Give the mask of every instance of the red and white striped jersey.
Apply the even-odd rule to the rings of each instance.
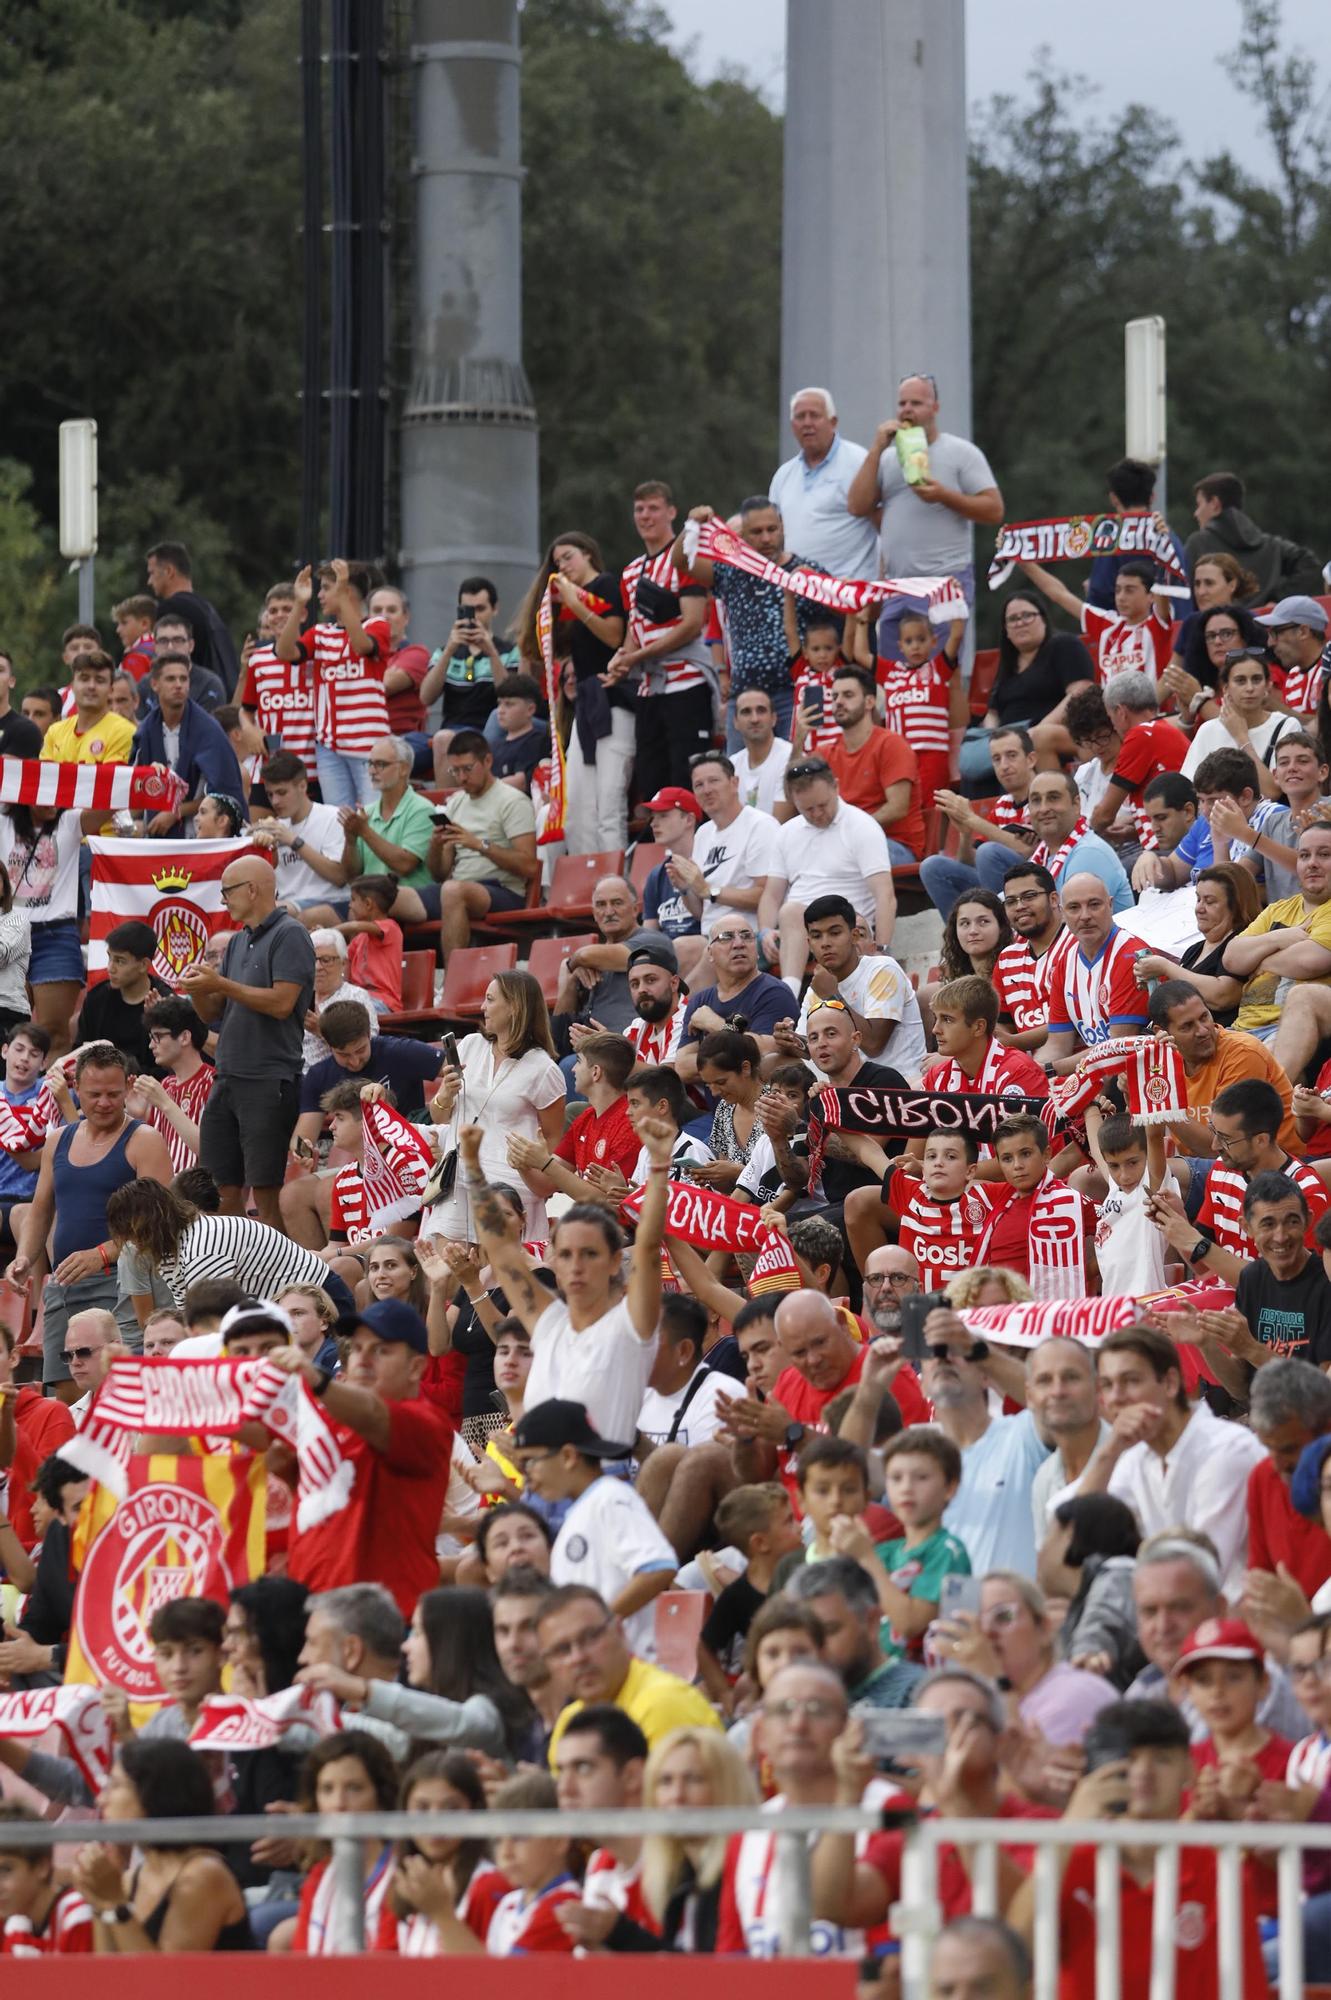
[[[676,597],[701,594],[700,588],[676,568],[672,558],[673,544],[669,544],[654,556],[644,554],[633,559],[621,573],[621,593],[628,626],[627,643],[636,648],[662,637],[680,621],[676,617],[654,620],[637,602],[639,580],[645,578],[648,585]],[[657,681],[656,692],[674,693],[706,684],[706,675],[689,655],[696,648],[701,656],[706,652],[702,638],[681,643],[679,660],[664,659],[666,682],[663,691]],[[639,696],[647,692],[646,678]],[[661,660],[652,663],[659,669]]]
[[[730,1837],[724,1865],[716,1944],[717,1953],[768,1959],[781,1955],[779,1897],[775,1893],[776,1832],[752,1831]],[[886,1922],[868,1931],[844,1927],[816,1917],[810,1925],[809,1955],[813,1957],[859,1958],[885,1944],[891,1935]],[[873,1807],[889,1796],[891,1788],[879,1780],[870,1783],[864,1802]],[[765,1802],[766,1811],[778,1812],[785,1802],[780,1794]],[[872,1835],[855,1835],[855,1853],[860,1856]]]
[[[923,1087],[939,1093],[973,1093],[1002,1096],[1047,1098],[1048,1079],[1042,1069],[1026,1051],[1007,1048],[994,1038],[990,1044],[980,1069],[973,1078],[966,1076],[956,1059],[939,1055],[925,1066],[921,1079]]]
[[[804,740],[803,754],[820,756],[843,745],[843,732],[840,724],[832,720],[832,673],[813,672],[801,660],[795,670],[793,685],[794,704],[797,709],[805,705],[805,692],[810,689],[821,690],[823,721],[809,729]]]
[[[1160,618],[1154,606],[1146,619],[1138,625],[1131,625],[1114,613],[1083,603],[1081,615],[1082,632],[1091,648],[1095,662],[1095,678],[1101,686],[1117,672],[1142,671],[1155,678],[1167,665],[1172,655],[1173,625]]]
[[[900,661],[880,658],[877,662],[877,682],[883,691],[887,726],[897,731],[919,755],[931,754],[947,756],[950,750],[949,707],[953,670],[942,653],[914,669]]]
[[[329,1232],[332,1242],[358,1243],[368,1240],[373,1233],[368,1226],[368,1207],[364,1180],[359,1162],[350,1162],[339,1170],[334,1178],[331,1193]]]
[[[366,756],[375,744],[390,733],[383,682],[393,643],[387,620],[372,617],[364,622],[364,631],[376,649],[364,656],[352,652],[345,628],[335,623],[320,623],[299,638],[302,657],[313,661],[316,700],[315,739],[320,746],[348,756]]]
[[[574,1940],[559,1925],[555,1912],[561,1903],[580,1900],[582,1892],[570,1876],[564,1876],[542,1889],[534,1898],[526,1890],[512,1889],[503,1897],[497,1906],[486,1937],[486,1949],[489,1954],[502,1956],[540,1951],[574,1952]]]
[[[40,1930],[35,1930],[29,1916],[16,1914],[6,1919],[0,1937],[0,1954],[22,1958],[36,1958],[50,1955],[91,1954],[94,1950],[93,1916],[90,1908],[74,1887],[66,1887],[59,1890]]]
[[[888,1182],[887,1203],[899,1218],[899,1245],[917,1259],[924,1292],[943,1289],[951,1273],[971,1268],[977,1261],[976,1253],[988,1221],[988,1210],[981,1201],[971,1199],[967,1189],[957,1199],[940,1203],[930,1200],[922,1182],[898,1168]]]
[[[171,1074],[162,1079],[164,1091],[197,1126],[201,1119],[216,1078],[216,1070],[205,1062],[193,1076],[182,1081]],[[174,1127],[163,1110],[151,1106],[148,1120],[166,1141],[174,1173],[180,1173],[198,1164],[198,1156]]]
[[[1089,1048],[1108,1041],[1113,1026],[1130,1026],[1139,1034],[1150,1031],[1146,991],[1137,984],[1133,972],[1134,955],[1148,949],[1142,940],[1115,925],[1094,961],[1087,961],[1073,937],[1054,948],[1059,956],[1049,972],[1049,1026],[1051,1033],[1073,1029]]]
[[[1290,1751],[1286,1771],[1286,1783],[1291,1788],[1310,1786],[1321,1792],[1331,1781],[1331,1739],[1321,1731],[1299,1739]]]
[[[445,1956],[444,1945],[434,1921],[419,1912],[399,1919],[386,1898],[381,1913],[378,1934],[370,1943],[374,1952],[391,1952],[403,1956]],[[456,1914],[484,1946],[491,1921],[499,1904],[511,1888],[508,1879],[487,1861],[477,1865],[456,1905]]]
[[[1256,1248],[1243,1222],[1243,1203],[1248,1181],[1242,1173],[1218,1160],[1208,1176],[1204,1198],[1197,1218],[1199,1226],[1209,1230],[1219,1247],[1250,1261],[1257,1256]],[[1313,1232],[1318,1219],[1331,1204],[1331,1197],[1325,1184],[1312,1166],[1291,1157],[1286,1159],[1280,1171],[1297,1185],[1303,1193],[1309,1207],[1309,1227],[1305,1240],[1310,1251],[1321,1254]]]
[[[616,1910],[644,1929],[659,1934],[659,1925],[645,1901],[641,1881],[641,1858],[629,1866],[608,1850],[597,1848],[590,1855],[584,1873],[583,1898],[588,1904]]]
[[[1026,801],[1018,802],[1009,794],[1002,794],[981,812],[981,816],[998,828],[1028,825]]]
[[[302,658],[290,663],[279,659],[271,646],[257,646],[251,654],[241,695],[242,705],[253,711],[258,727],[265,735],[279,737],[283,750],[302,758],[312,778],[315,772],[315,690],[311,662]]]
[[[624,1031],[625,1038],[635,1050],[639,1062],[646,1066],[656,1066],[672,1062],[679,1051],[685,1013],[689,1003],[689,996],[684,992],[673,1015],[659,1022],[648,1022],[636,1016]]]
[[[1036,957],[1025,938],[1016,938],[997,955],[990,981],[999,995],[1000,1015],[1010,1020],[1015,1031],[1023,1032],[1048,1024],[1050,972],[1066,933],[1060,931],[1045,952]]]
[[[1292,713],[1305,717],[1315,717],[1318,708],[1322,687],[1331,666],[1331,646],[1327,646],[1318,661],[1310,667],[1295,668],[1284,672],[1282,698],[1285,705]]]
[[[11,1153],[28,1152],[40,1147],[47,1132],[64,1123],[49,1085],[43,1081],[30,1101],[19,1103],[12,1101],[5,1086],[0,1082],[0,1150]]]

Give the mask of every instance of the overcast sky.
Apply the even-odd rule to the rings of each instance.
[[[1218,59],[1238,43],[1240,0],[1118,0],[1103,8],[1069,5],[1067,0],[969,0],[967,28],[968,98],[971,103],[999,91],[1021,94],[1034,52],[1047,44],[1057,69],[1082,72],[1102,86],[1096,108],[1103,114],[1138,100],[1170,116],[1179,129],[1186,154],[1197,160],[1228,148],[1254,171],[1269,163],[1262,136]],[[660,0],[676,27],[675,46],[694,43],[693,66],[705,78],[724,65],[740,66],[776,105],[782,101],[786,0]],[[1284,46],[1315,56],[1325,48],[1329,0],[1283,0]],[[1331,104],[1331,63],[1320,62],[1324,108]],[[835,6],[838,0],[797,0],[802,6]]]

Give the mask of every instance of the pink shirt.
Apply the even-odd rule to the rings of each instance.
[[[381,935],[377,939],[369,932],[360,933],[350,939],[348,945],[348,971],[352,981],[366,988],[374,999],[383,1003],[389,1011],[400,1011],[402,1006],[402,977],[404,946],[401,928],[395,920],[385,917],[376,919]]]
[[[1039,1729],[1049,1743],[1057,1746],[1079,1744],[1100,1710],[1121,1698],[1116,1689],[1102,1677],[1060,1662],[1018,1702],[1022,1723]]]

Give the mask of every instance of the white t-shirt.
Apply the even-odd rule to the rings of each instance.
[[[604,1439],[631,1443],[657,1349],[657,1335],[644,1342],[637,1336],[626,1300],[617,1301],[601,1318],[579,1332],[572,1328],[565,1303],[556,1299],[541,1316],[532,1333],[533,1360],[523,1403],[528,1411],[547,1399],[560,1398],[584,1403],[593,1426]]]
[[[317,874],[302,854],[284,846],[277,849],[276,874],[278,901],[304,903],[344,898],[348,892]],[[307,846],[329,861],[340,861],[344,850],[344,836],[337,806],[312,801],[307,818],[292,830]]]
[[[666,1442],[676,1415],[693,1383],[697,1384],[672,1441],[689,1447],[713,1441],[721,1422],[717,1401],[719,1394],[734,1394],[731,1378],[700,1363],[690,1381],[669,1397],[649,1387],[638,1417],[638,1431],[659,1445]]]
[[[463,1080],[454,1123],[475,1123],[481,1126],[480,1172],[487,1181],[514,1185],[524,1200],[524,1241],[544,1240],[548,1235],[544,1201],[531,1193],[508,1163],[507,1140],[510,1134],[532,1139],[540,1139],[538,1112],[565,1098],[565,1082],[556,1062],[539,1049],[529,1049],[517,1058],[496,1058],[495,1046],[478,1033],[465,1036],[458,1045]],[[475,1240],[469,1197],[459,1173],[450,1196],[429,1210],[419,1233],[461,1240]]]
[[[746,805],[724,831],[708,820],[699,826],[693,842],[692,858],[703,871],[710,888],[717,890],[753,888],[754,882],[780,870],[780,852],[777,822],[769,815]],[[726,901],[704,900],[700,920],[703,935],[708,935],[725,918],[740,917],[756,931],[757,910],[739,910]]]
[[[643,1500],[625,1479],[602,1474],[573,1502],[562,1524],[551,1553],[550,1576],[555,1585],[584,1584],[597,1591],[607,1604],[612,1603],[636,1576],[646,1571],[678,1571],[678,1557]],[[649,1604],[623,1621],[625,1633],[633,1653],[649,1661],[655,1661],[654,1604]]]
[[[898,1024],[881,1052],[870,1059],[897,1068],[910,1082],[917,1082],[927,1055],[925,1031],[918,1000],[908,977],[891,955],[863,955],[853,973],[840,981],[838,990],[856,1012],[867,1019],[892,1021]],[[811,986],[806,992],[797,1027],[798,1035],[806,1036],[810,1001],[816,997]]]
[[[855,476],[867,455],[864,447],[837,434],[828,455],[816,466],[810,467],[801,451],[782,464],[773,476],[768,496],[782,512],[786,546],[802,558],[822,564],[833,576],[873,580],[879,573],[877,537],[872,518],[850,514],[845,499]]]
[[[1217,717],[1201,724],[1194,735],[1182,768],[1182,775],[1192,780],[1203,759],[1216,750],[1239,747],[1223,722]],[[1299,727],[1297,719],[1282,712],[1272,715],[1250,730],[1248,749],[1253,758],[1262,762],[1272,741]]]
[[[787,739],[774,737],[767,756],[760,765],[751,766],[747,747],[733,754],[732,761],[744,804],[770,816],[778,804],[785,803],[784,774],[793,753],[793,744]]]
[[[692,1164],[711,1162],[715,1157],[713,1150],[707,1142],[689,1132],[681,1132],[672,1152],[671,1160],[672,1178],[676,1177],[678,1168]],[[630,1177],[631,1183],[635,1187],[645,1184],[650,1165],[650,1157],[645,1145],[640,1152]]]
[[[1147,1218],[1146,1207],[1150,1192],[1146,1174],[1133,1190],[1124,1191],[1110,1180],[1108,1196],[1099,1206],[1095,1242],[1096,1257],[1101,1277],[1101,1290],[1104,1296],[1138,1296],[1165,1290],[1165,1240],[1160,1230]],[[1178,1194],[1179,1190],[1172,1174],[1166,1175],[1162,1192]]]
[[[62,812],[54,822],[36,828],[35,852],[18,839],[10,814],[0,812],[0,854],[12,882],[14,907],[26,911],[34,925],[76,918],[79,886],[79,856],[82,839],[81,814],[73,809]]]
[[[780,866],[775,872],[787,882],[786,899],[803,906],[823,896],[838,895],[848,899],[858,914],[872,924],[876,918],[876,904],[869,878],[889,873],[891,864],[882,828],[865,812],[841,800],[833,820],[827,827],[814,827],[800,813],[779,828]]]
[[[326,1000],[313,999],[312,1004],[317,1014],[337,1002],[349,1001],[361,1004],[367,1011],[373,1034],[377,1016],[373,998],[366,989],[345,979]],[[323,1038],[313,1031],[306,1028],[303,1036],[302,1051],[302,1067],[307,1070],[330,1055],[331,1051]]]

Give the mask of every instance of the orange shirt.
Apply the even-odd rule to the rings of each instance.
[[[1268,1082],[1279,1092],[1285,1113],[1277,1143],[1287,1153],[1302,1157],[1305,1149],[1297,1134],[1291,1112],[1291,1084],[1284,1070],[1275,1060],[1267,1046],[1253,1036],[1233,1029],[1219,1028],[1216,1054],[1210,1062],[1186,1077],[1186,1098],[1188,1109],[1202,1121],[1217,1095],[1230,1084],[1239,1080],[1259,1079]]]
[[[857,751],[849,751],[844,742],[822,752],[846,802],[874,815],[883,805],[888,789],[897,782],[909,782],[910,794],[907,809],[896,821],[883,825],[884,834],[905,844],[918,859],[924,854],[925,834],[919,767],[916,754],[900,735],[880,727],[874,727],[866,743]]]

